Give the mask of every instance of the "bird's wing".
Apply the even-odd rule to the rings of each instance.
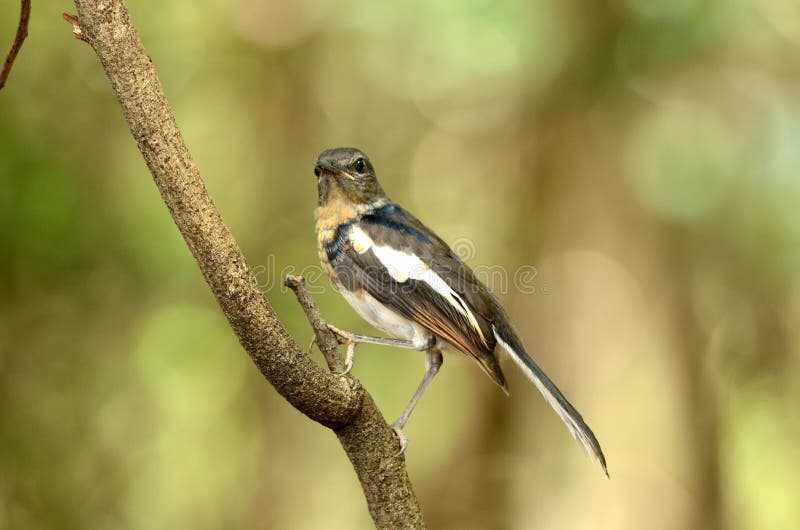
[[[357,291],[363,289],[380,302],[400,314],[424,327],[460,350],[474,357],[491,378],[505,390],[506,382],[494,353],[496,342],[492,326],[494,301],[487,289],[475,277],[472,271],[454,254],[446,243],[409,214],[394,204],[389,204],[343,228],[342,236],[335,239],[341,243],[331,262],[338,279],[346,289]]]

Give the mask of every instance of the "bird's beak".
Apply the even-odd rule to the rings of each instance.
[[[340,169],[335,167],[329,162],[325,160],[320,160],[316,162],[315,167],[320,169],[326,172],[345,177],[351,180],[355,179],[351,175]]]
[[[336,172],[336,168],[329,162],[324,160],[320,160],[316,162],[316,167],[325,171],[334,172]]]

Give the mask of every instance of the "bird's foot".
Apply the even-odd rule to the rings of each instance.
[[[408,445],[408,439],[402,430],[403,425],[399,424],[399,420],[391,425],[398,439],[400,444],[400,448],[398,452],[395,456],[399,456],[404,453]]]
[[[357,343],[355,341],[351,341],[347,343],[347,347],[345,361],[345,366],[343,371],[336,374],[336,375],[341,376],[345,376],[349,374],[353,367],[354,361],[354,355],[355,347]]]
[[[353,334],[340,329],[328,323],[327,325],[330,331],[334,333],[337,337],[338,342],[341,344],[347,344],[357,342]]]
[[[344,370],[335,374],[339,376],[345,376],[349,374],[353,367],[354,363],[354,356],[355,348],[358,342],[353,334],[342,330],[328,323],[328,327],[337,337],[337,341],[341,344],[346,344],[347,346]]]

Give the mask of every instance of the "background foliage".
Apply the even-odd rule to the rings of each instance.
[[[325,147],[354,144],[369,153],[388,192],[450,241],[468,241],[471,265],[500,265],[511,274],[525,264],[536,266],[535,293],[509,287],[499,292],[529,348],[583,413],[604,445],[612,478],[609,482],[584,457],[532,386],[508,365],[513,396],[506,399],[474,365],[453,354],[409,424],[408,464],[431,528],[779,529],[799,522],[800,355],[800,95],[800,11],[795,0],[564,1],[413,0],[400,5],[352,0],[248,1],[140,2],[129,6],[203,176],[283,321],[301,342],[311,333],[292,295],[279,289],[283,273],[316,265],[312,212],[316,199],[312,160]],[[357,480],[333,436],[292,410],[268,387],[237,344],[158,196],[95,57],[88,47],[73,40],[59,13],[72,5],[35,2],[29,36],[0,100],[0,527],[16,529],[303,528],[370,528]],[[389,419],[400,413],[424,369],[419,355],[364,345],[354,368]],[[318,302],[334,324],[357,332],[371,331],[320,276]],[[11,43],[18,3],[0,4],[0,36]]]

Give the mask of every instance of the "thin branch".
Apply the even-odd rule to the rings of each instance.
[[[21,0],[21,5],[20,16],[15,37],[5,60],[2,71],[0,71],[0,90],[4,87],[16,57],[19,52],[24,41],[28,35],[28,28],[31,8],[31,4],[30,0]]]
[[[285,279],[285,285],[293,290],[313,329],[315,334],[315,341],[326,360],[329,370],[335,373],[340,373],[345,369],[345,364],[338,352],[338,348],[339,342],[336,334],[331,331],[305,286],[305,280],[302,276],[290,275]]]
[[[313,361],[285,330],[264,296],[241,251],[209,195],[179,130],[153,66],[137,34],[122,0],[75,0],[80,38],[94,49],[122,108],[124,116],[167,207],[239,341],[264,376],[289,403],[310,418],[334,430],[360,480],[370,512],[377,527],[383,529],[424,527],[418,502],[412,488],[402,456],[397,456],[398,441],[367,392],[352,378],[335,376]],[[87,164],[91,164],[91,150],[86,151]]]

